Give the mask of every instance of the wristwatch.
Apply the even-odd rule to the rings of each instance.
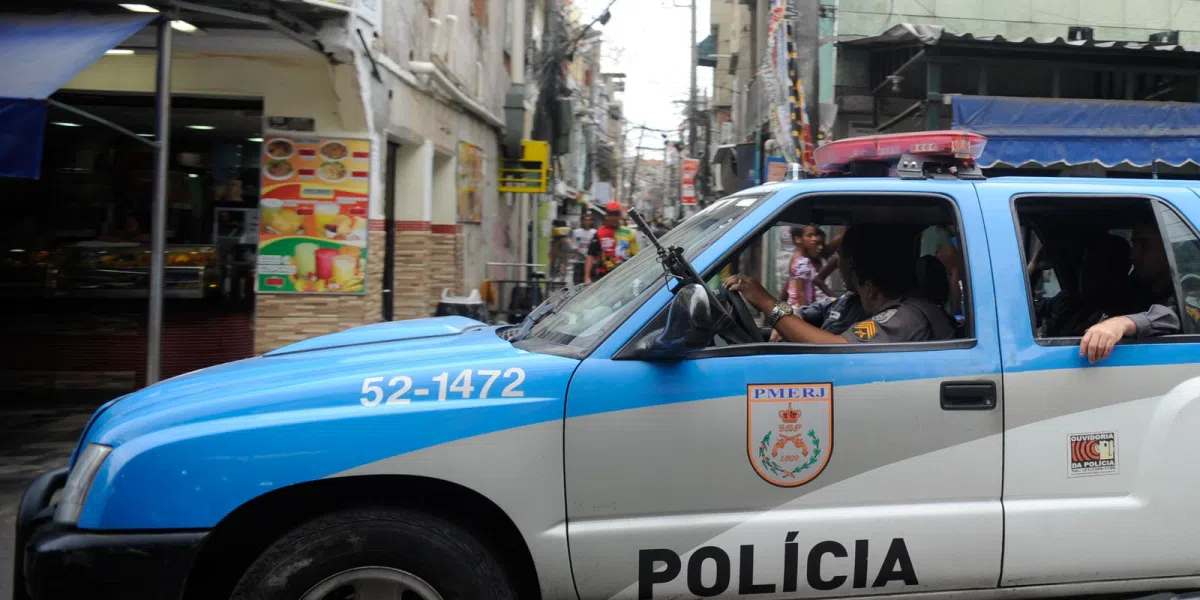
[[[785,316],[794,314],[794,310],[792,306],[785,302],[777,302],[767,319],[767,324],[768,328],[773,329],[779,320]]]

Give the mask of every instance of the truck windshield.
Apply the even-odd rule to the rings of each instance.
[[[552,343],[586,349],[622,322],[638,303],[636,299],[649,290],[656,289],[663,284],[665,275],[652,246],[642,246],[638,254],[625,262],[603,278],[589,286],[534,326],[530,336]],[[720,200],[694,215],[667,233],[661,241],[664,246],[681,246],[685,256],[690,262],[761,202],[768,195],[741,195]]]

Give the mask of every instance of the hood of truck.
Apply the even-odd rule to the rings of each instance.
[[[371,377],[384,377],[384,383],[397,376],[411,377],[429,390],[429,379],[444,371],[452,378],[466,368],[493,365],[509,368],[540,364],[544,358],[554,358],[554,362],[568,360],[530,353],[516,348],[498,335],[495,328],[463,317],[444,317],[368,325],[295,343],[254,358],[223,364],[178,376],[120,398],[101,409],[85,432],[85,441],[117,446],[141,435],[197,422],[329,409],[362,408],[363,381]],[[436,391],[423,398],[437,401]],[[465,399],[451,393],[450,398]]]
[[[366,326],[298,343],[256,358],[217,366],[167,380],[117,400],[95,416],[83,440],[114,447],[98,471],[79,522],[81,529],[207,528],[250,499],[282,487],[328,477],[389,458],[490,433],[563,420],[566,389],[579,360],[518,349],[498,334],[497,328],[461,318],[440,318]]]

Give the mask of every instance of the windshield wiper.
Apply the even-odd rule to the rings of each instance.
[[[587,287],[584,285],[575,285],[562,288],[541,304],[532,310],[520,324],[517,332],[509,338],[510,342],[516,342],[527,338],[535,325],[556,310],[570,299]]]

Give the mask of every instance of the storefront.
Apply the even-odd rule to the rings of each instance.
[[[876,36],[845,41],[839,43],[837,136],[962,128],[985,134],[989,140],[980,162],[987,176],[1015,174],[1193,178],[1200,177],[1194,141],[1200,128],[1200,50],[1178,45],[1178,32],[1154,34],[1148,40],[1095,40],[1091,27],[1062,27],[1062,37],[1008,39],[1003,36],[954,31],[942,26],[899,24]]]
[[[8,343],[4,351],[5,372],[21,372],[6,387],[47,386],[129,387],[144,376],[146,305],[149,293],[151,188],[154,152],[151,147],[58,107],[50,106],[39,180],[0,178],[0,195],[8,199],[9,231],[0,237],[2,294],[13,318],[3,324],[6,340],[29,340],[28,345]],[[182,96],[175,99],[176,118],[171,133],[173,151],[169,162],[164,327],[164,377],[252,354],[254,298],[251,278],[255,255],[262,104],[260,100],[224,100]],[[154,98],[145,94],[63,93],[54,96],[57,101],[82,109],[130,131],[153,138]]]
[[[165,251],[159,378],[250,356],[285,343],[378,320],[379,266],[367,263],[367,207],[372,149],[354,62],[340,62],[294,36],[230,25],[236,17],[183,14],[200,34],[175,34],[166,174]],[[146,376],[154,193],[157,47],[153,27],[146,27],[99,60],[80,69],[48,99],[38,178],[0,178],[0,195],[8,201],[8,218],[0,228],[0,294],[6,308],[3,329],[9,342],[0,353],[0,387],[11,390],[132,389],[144,384]],[[302,274],[315,286],[322,270],[321,291],[258,282],[261,256],[260,197],[280,198],[274,188],[296,187],[296,198],[308,194],[307,179],[318,197],[288,204],[290,213],[316,213],[317,203],[334,205],[338,215],[311,216],[293,231],[268,231],[312,236],[313,266]],[[355,257],[318,265],[320,247],[353,246]],[[347,13],[314,8],[303,16],[315,24]],[[291,282],[302,269],[291,251],[286,275]],[[289,157],[278,155],[285,149],[271,140],[287,140]]]

